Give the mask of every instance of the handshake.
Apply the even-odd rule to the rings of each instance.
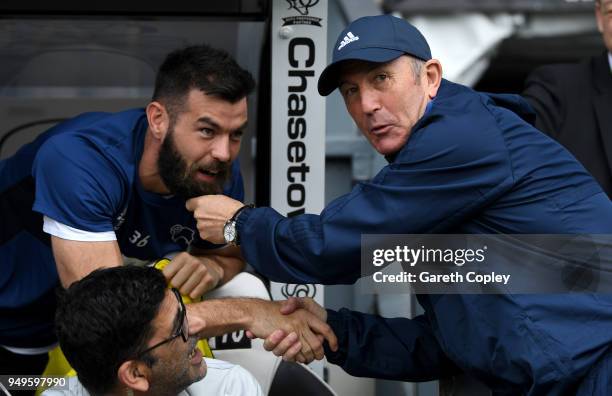
[[[320,360],[324,357],[323,343],[327,342],[332,352],[338,349],[337,337],[327,323],[327,311],[310,298],[292,298],[282,301],[268,301],[259,299],[243,298],[227,298],[216,300],[209,300],[187,306],[187,313],[189,321],[189,334],[196,334],[200,337],[209,337],[226,332],[245,329],[248,337],[264,339],[264,348],[288,361],[296,361],[302,363],[309,363],[315,359]]]
[[[264,339],[264,348],[289,361],[308,363],[315,359],[320,360],[324,357],[323,344],[326,340],[333,351],[337,351],[337,339],[327,322],[327,311],[311,298],[292,298],[282,301],[271,301],[254,298],[224,298],[216,300],[212,299],[186,305],[190,327],[190,333],[201,338],[207,338],[244,328],[248,337]],[[199,272],[214,273],[208,266],[209,262],[201,263],[202,258],[193,257],[187,253],[181,253],[171,261],[166,259],[158,261],[155,265],[157,269],[162,270],[168,282],[180,288],[181,293],[190,297],[201,295],[203,291],[208,290],[210,285],[199,289],[184,288],[185,284],[197,285],[206,283],[199,280],[189,282],[184,274],[198,274]],[[193,266],[199,269],[203,268],[208,271],[194,271]]]

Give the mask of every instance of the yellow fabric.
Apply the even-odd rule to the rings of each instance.
[[[69,377],[76,376],[76,372],[70,365],[67,361],[59,346],[55,347],[55,348],[48,352],[49,360],[47,365],[42,375],[45,376],[60,376]],[[48,387],[41,386],[37,388],[35,395],[38,396]]]
[[[213,352],[212,352],[206,339],[201,339],[197,342],[197,346],[202,353],[204,357],[214,358]],[[170,263],[170,260],[166,258],[158,260],[154,265],[156,269],[161,270]],[[184,304],[189,304],[194,301],[188,296],[182,294],[182,299]],[[171,288],[173,287],[170,283],[167,288]]]
[[[49,352],[49,361],[43,373],[43,376],[64,376],[69,377],[76,376],[76,372],[69,364],[59,346],[58,346]],[[212,352],[206,339],[201,339],[197,342],[197,346],[205,357],[214,358],[213,352]],[[159,260],[154,264],[155,268],[162,270],[171,261],[165,258],[160,260]],[[188,304],[192,302],[192,299],[188,296],[183,295],[182,298],[184,304]],[[39,387],[36,392],[36,396],[39,396],[46,388]],[[169,284],[167,288],[172,288],[173,286]]]

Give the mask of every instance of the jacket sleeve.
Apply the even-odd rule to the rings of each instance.
[[[525,83],[525,88],[523,95],[531,105],[536,113],[536,128],[544,132],[551,137],[556,137],[564,121],[564,117],[566,113],[565,106],[565,102],[563,90],[554,67],[546,66],[537,69],[530,74]]]
[[[339,347],[338,352],[333,352],[325,345],[326,357],[330,363],[339,365],[348,373],[354,376],[380,378],[407,381],[427,381],[437,379],[459,373],[460,369],[448,358],[439,345],[425,316],[421,315],[413,319],[399,318],[388,318],[342,309],[338,312],[328,310],[328,323],[338,337]]]
[[[386,167],[370,182],[358,184],[351,192],[331,202],[320,215],[306,214],[287,218],[270,208],[247,209],[238,217],[237,226],[241,241],[241,251],[247,262],[271,280],[283,282],[337,284],[355,282],[361,275],[360,257],[362,234],[419,234],[448,232],[508,190],[513,182],[508,150],[495,121],[464,117],[457,120],[436,120],[435,126],[424,125],[415,133],[394,162]]]

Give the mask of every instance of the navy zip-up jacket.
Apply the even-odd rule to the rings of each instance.
[[[483,95],[466,87],[443,80],[435,101],[414,127],[406,144],[370,182],[360,183],[352,191],[329,204],[319,216],[310,214],[286,218],[270,208],[248,209],[237,219],[242,253],[251,265],[270,279],[281,282],[338,284],[355,282],[360,275],[360,243],[362,234],[484,233],[489,234],[612,234],[612,204],[595,181],[568,151],[529,124],[530,108],[516,95]],[[496,390],[521,394],[558,394],[568,391],[603,354],[612,349],[612,296],[567,293],[563,295],[422,295],[418,297],[426,313],[412,320],[405,318],[390,319],[344,310],[329,313],[328,321],[339,337],[339,353],[327,353],[328,359],[353,375],[404,380],[430,380],[463,371],[480,379]]]

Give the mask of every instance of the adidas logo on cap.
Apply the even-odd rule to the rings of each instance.
[[[340,44],[338,48],[338,50],[341,50],[343,47],[352,42],[355,41],[359,40],[359,36],[355,36],[351,33],[353,32],[348,32],[344,37]]]

